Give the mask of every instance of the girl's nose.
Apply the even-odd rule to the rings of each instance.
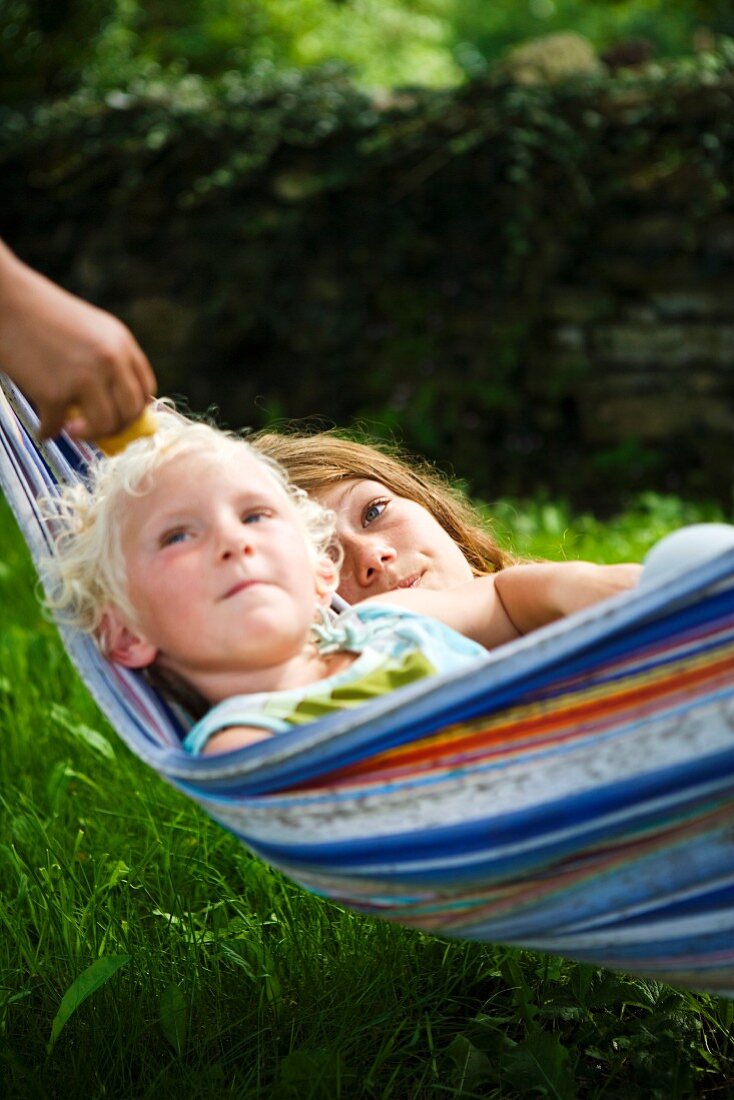
[[[393,547],[382,541],[373,541],[363,537],[354,542],[351,546],[345,548],[345,556],[344,565],[345,569],[361,587],[367,588],[376,583],[380,577],[394,565],[397,555]]]
[[[250,528],[238,518],[220,520],[218,527],[218,549],[219,557],[223,560],[228,560],[232,558],[250,554],[252,549]]]

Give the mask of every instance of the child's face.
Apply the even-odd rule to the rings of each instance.
[[[156,660],[188,681],[212,703],[236,691],[268,690],[269,684],[258,687],[257,676],[299,657],[308,641],[316,607],[321,600],[312,551],[296,507],[266,469],[244,449],[233,445],[231,453],[174,457],[153,473],[149,490],[126,501],[121,536],[130,600],[138,621],[127,625],[123,647],[112,645],[111,657],[133,667],[144,667]],[[255,686],[231,684],[231,676],[254,674]]]
[[[357,603],[369,597],[405,587],[419,587],[436,590],[448,589],[471,581],[474,575],[461,549],[428,510],[416,502],[397,495],[380,482],[363,479],[349,479],[318,495],[319,502],[336,513],[336,531],[344,552],[338,592],[350,603]]]

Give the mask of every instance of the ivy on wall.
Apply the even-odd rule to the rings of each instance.
[[[282,416],[319,415],[339,424],[362,421],[379,431],[397,430],[408,446],[450,464],[483,495],[548,486],[577,496],[657,476],[650,463],[629,461],[629,478],[605,472],[605,458],[580,466],[579,454],[591,446],[579,428],[575,389],[583,379],[572,358],[544,373],[538,350],[549,287],[598,271],[599,240],[614,224],[662,209],[680,220],[681,247],[694,253],[703,227],[732,208],[734,121],[734,49],[724,42],[720,53],[651,68],[643,78],[632,74],[523,87],[493,77],[454,91],[404,90],[376,103],[355,89],[337,66],[307,73],[277,73],[265,65],[246,79],[230,73],[213,82],[186,75],[171,83],[151,79],[99,96],[88,91],[26,113],[0,109],[0,231],[30,263],[128,320],[151,355],[165,391],[185,393],[195,407],[218,402],[230,423],[262,424]],[[636,455],[633,424],[626,453]]]

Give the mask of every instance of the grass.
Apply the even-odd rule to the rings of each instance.
[[[734,1095],[733,1003],[538,955],[496,946],[448,942],[358,917],[305,893],[252,857],[119,744],[78,682],[54,634],[38,613],[32,572],[5,508],[0,511],[0,778],[0,1092],[6,1097],[223,1097],[321,1100],[544,1096],[558,1098],[716,1098]],[[606,526],[549,502],[493,507],[501,529],[520,554],[637,560],[658,536],[684,522],[721,517],[716,510],[648,496]]]

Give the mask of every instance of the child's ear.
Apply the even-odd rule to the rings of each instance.
[[[339,569],[329,556],[324,554],[319,556],[316,571],[316,593],[320,603],[328,606],[337,587],[339,578]]]
[[[130,629],[118,611],[112,607],[104,611],[100,624],[99,635],[102,641],[103,652],[108,659],[125,667],[138,669],[150,666],[156,658],[158,651],[150,642]]]

